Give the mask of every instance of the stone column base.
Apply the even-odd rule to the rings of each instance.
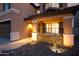
[[[74,34],[63,34],[63,43],[65,47],[70,47],[74,46]]]
[[[10,35],[10,40],[13,41],[20,39],[20,37],[19,32],[11,32]]]
[[[37,41],[37,33],[36,32],[32,32],[32,40]]]

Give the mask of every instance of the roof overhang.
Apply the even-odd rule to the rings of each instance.
[[[38,3],[29,3],[36,9],[40,8],[40,4]]]
[[[23,19],[25,20],[29,19],[38,18],[46,17],[53,16],[64,15],[68,14],[71,15],[69,14],[74,15],[78,10],[79,12],[79,5],[75,6],[74,6],[61,9],[59,8],[49,8],[43,12],[39,14],[35,15],[32,15],[27,18]]]

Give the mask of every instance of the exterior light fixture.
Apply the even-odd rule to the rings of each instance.
[[[28,24],[28,28],[32,29],[32,24]]]

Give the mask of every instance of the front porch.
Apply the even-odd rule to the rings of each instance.
[[[74,24],[74,17],[71,11],[70,13],[69,11],[56,8],[50,8],[44,11],[44,12],[37,15],[30,16],[30,17],[25,19],[27,23],[27,20],[31,19],[31,21],[30,21],[32,26],[31,30],[32,30],[31,34],[29,35],[31,35],[33,40],[37,42],[44,41],[50,43],[54,46],[61,46],[70,47],[74,46],[74,36],[73,32]],[[30,23],[29,23],[27,27],[28,27]]]
[[[59,46],[63,46],[63,18],[61,18],[57,17],[59,18],[47,17],[46,18],[42,18],[38,20],[38,32],[37,39],[38,43],[40,41],[42,41],[50,43],[55,47],[57,46],[55,45]]]
[[[48,17],[44,17],[35,19],[34,18],[32,24],[33,28],[32,35],[32,39],[37,42],[41,42],[42,41],[50,43],[55,47],[62,47],[60,46],[70,47],[74,46],[74,38],[72,24],[72,18],[74,17],[69,17],[69,15],[67,16],[68,15],[62,16],[64,15],[59,15],[57,16],[53,17],[55,16]],[[69,18],[64,18],[67,17]]]

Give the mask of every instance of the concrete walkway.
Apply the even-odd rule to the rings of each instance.
[[[28,43],[32,42],[32,38],[25,38],[27,39],[23,39],[16,41],[12,42],[2,45],[0,45],[0,51],[3,50],[9,50],[18,48]]]

